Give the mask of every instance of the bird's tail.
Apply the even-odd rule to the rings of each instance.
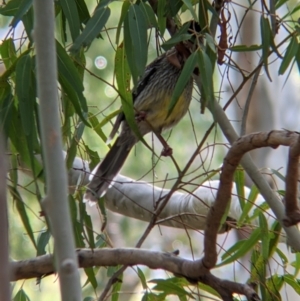
[[[119,172],[125,161],[131,149],[135,143],[131,140],[124,143],[119,137],[115,142],[109,151],[104,159],[95,168],[92,173],[92,178],[90,182],[87,186],[87,190],[84,197],[85,201],[97,201],[99,197],[101,197],[104,195],[111,184],[112,181]]]

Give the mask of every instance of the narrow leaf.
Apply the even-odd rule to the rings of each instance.
[[[75,0],[77,6],[78,14],[79,14],[80,22],[86,24],[90,18],[90,15],[85,1],[83,0]]]
[[[30,301],[29,297],[27,295],[23,289],[20,289],[15,296],[13,300],[14,301]]]
[[[126,59],[125,49],[122,43],[117,49],[115,60],[115,71],[116,79],[122,104],[122,109],[125,115],[126,120],[133,131],[143,140],[136,124],[135,119],[135,114],[133,106],[132,95],[130,87],[130,73],[129,66]]]
[[[193,5],[191,1],[192,0],[182,0],[183,2],[186,6],[190,12],[194,20],[198,20],[198,18],[193,7]]]
[[[245,181],[244,171],[242,169],[238,169],[235,171],[234,178],[235,182],[237,191],[237,194],[242,211],[244,209],[245,201],[244,189]]]
[[[37,239],[37,256],[40,256],[46,254],[46,249],[45,249],[49,242],[51,235],[50,231],[48,230],[44,231],[42,231],[39,235]]]
[[[197,55],[194,51],[188,58],[185,63],[177,82],[172,95],[168,110],[168,116],[171,114],[177,102],[185,88],[192,75],[192,74],[197,62]]]
[[[244,45],[236,45],[231,47],[228,49],[234,52],[242,52],[257,51],[262,49],[262,46],[260,45],[252,45],[248,46]]]
[[[157,11],[158,25],[158,26],[161,36],[163,36],[166,28],[166,13],[165,15],[166,7],[166,0],[162,0],[158,1]]]
[[[33,0],[24,0],[22,1],[21,1],[19,6],[15,14],[14,13],[14,17],[10,24],[13,27],[15,27],[22,18],[30,8],[32,5]]]
[[[13,187],[9,185],[8,186],[10,192],[14,199],[16,203],[16,207],[17,209],[23,224],[25,229],[35,248],[36,250],[37,248],[37,247],[32,229],[31,227],[30,220],[28,217],[26,209],[23,201],[21,196],[17,190]]]
[[[0,80],[0,125],[2,130],[4,130],[5,136],[8,137],[9,135],[9,131],[11,124],[11,118],[13,101],[13,97],[10,85],[6,82],[1,82]]]
[[[264,68],[268,77],[270,81],[272,81],[269,73],[268,66],[269,49],[271,44],[271,39],[272,33],[271,28],[269,22],[269,20],[263,16],[261,16],[260,24],[261,30],[262,51],[262,57],[264,64]]]
[[[11,0],[4,6],[0,7],[0,14],[6,16],[14,16],[17,12],[19,8],[20,4],[20,0]]]
[[[125,0],[123,3],[121,11],[121,16],[120,14],[119,22],[117,27],[116,36],[116,42],[117,46],[119,44],[120,34],[126,15],[127,16],[129,8],[131,4],[130,4],[129,0]]]
[[[141,281],[141,282],[143,289],[147,289],[148,287],[146,279],[144,274],[142,270],[138,267],[137,266],[138,275]]]
[[[206,103],[211,102],[212,102],[214,98],[213,89],[213,78],[212,80],[213,71],[212,67],[211,62],[207,54],[201,49],[198,52],[198,65],[200,72],[201,82],[203,89],[204,93],[204,97],[206,101]]]
[[[99,8],[102,2],[100,2],[94,13],[94,15],[90,18],[81,34],[77,38],[74,42],[74,43],[70,49],[70,52],[77,53],[80,49],[82,47],[89,47],[92,42],[99,34],[107,22],[109,18],[110,14],[110,10],[108,7],[104,8]]]
[[[285,282],[293,288],[298,295],[300,295],[300,284],[296,281],[292,275],[287,274],[283,276]]]
[[[87,274],[88,282],[91,283],[92,287],[95,289],[97,288],[98,284],[95,276],[95,272],[93,268],[92,267],[90,268],[86,268],[84,269],[86,276]]]
[[[64,14],[68,22],[70,31],[71,33],[72,39],[74,42],[79,35],[80,28],[80,24],[78,12],[77,7],[75,0],[60,0],[60,4],[62,8]]]
[[[69,148],[67,151],[66,162],[67,170],[71,169],[72,165],[73,167],[73,162],[76,156],[78,145],[81,138],[82,137],[85,126],[85,124],[81,122],[79,122],[81,123],[77,126],[73,137]]]
[[[270,236],[269,232],[268,225],[266,218],[263,213],[260,213],[259,218],[259,223],[261,234],[262,255],[262,256],[265,262],[266,261],[269,259],[269,252]]]
[[[33,116],[35,98],[32,97],[33,95],[30,90],[32,86],[31,82],[31,78],[32,60],[29,54],[21,58],[18,62],[16,66],[16,93],[18,97],[19,103],[19,109],[21,117],[22,126],[26,135],[31,135],[34,124],[34,114]]]
[[[10,38],[5,40],[4,40],[0,46],[0,50],[1,58],[6,68],[7,69],[11,67],[16,60],[17,58],[15,47],[13,40]]]
[[[133,47],[133,51],[135,58],[134,62],[135,64],[135,68],[137,72],[137,77],[132,79],[136,85],[139,76],[143,75],[147,61],[147,24],[142,11],[139,5],[135,4],[130,6],[128,13],[128,21],[131,40]]]
[[[297,37],[295,36],[293,36],[288,46],[282,61],[279,70],[279,75],[283,75],[287,69],[291,62],[295,57],[300,48],[298,42]]]
[[[258,227],[258,229],[254,230],[251,235],[247,240],[243,240],[238,242],[225,253],[222,257],[222,262],[216,265],[218,267],[226,265],[238,259],[242,256],[244,255],[252,249],[255,244],[259,241],[261,235],[261,231]]]
[[[158,26],[158,25],[155,14],[153,10],[147,2],[142,2],[142,0],[139,4],[141,9],[141,11],[146,22],[148,30],[150,28],[157,28]]]
[[[89,127],[90,127],[90,125],[86,119],[85,115],[86,115],[82,110],[80,106],[80,102],[78,96],[74,90],[74,88],[65,78],[61,76],[61,78],[59,75],[59,81],[63,89],[63,92],[67,94],[73,105],[76,112],[83,122],[84,123]]]
[[[247,201],[244,206],[243,209],[242,213],[237,223],[237,227],[241,227],[243,224],[246,218],[248,218],[248,215],[254,204],[257,197],[259,193],[259,191],[258,189],[254,184],[251,188],[250,194],[249,195]]]

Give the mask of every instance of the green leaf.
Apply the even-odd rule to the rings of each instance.
[[[276,274],[275,274],[271,276],[273,277],[269,277],[265,283],[266,287],[266,298],[265,300],[269,301],[277,300],[275,301],[280,301],[282,300],[281,296],[280,291],[284,283],[284,279],[283,277]]]
[[[247,46],[245,45],[236,45],[229,48],[229,50],[233,51],[234,52],[242,52],[257,51],[262,49],[262,45],[258,45],[256,44],[254,45]]]
[[[278,9],[289,0],[280,0],[276,1],[276,3],[275,8]]]
[[[276,248],[276,251],[275,251],[280,258],[282,262],[283,265],[285,266],[289,261],[286,255],[278,248]]]
[[[40,256],[46,254],[46,250],[45,249],[49,242],[51,235],[50,231],[47,228],[47,230],[40,232],[40,233],[37,239],[37,256]]]
[[[268,77],[270,81],[272,81],[269,73],[268,66],[269,48],[270,50],[272,32],[271,29],[269,22],[269,20],[262,15],[260,20],[262,48],[262,57],[264,64],[264,68]]]
[[[65,50],[59,42],[56,42],[57,58],[59,76],[65,78],[70,84],[79,96],[77,97],[81,99],[82,102],[81,105],[83,107],[84,111],[88,111],[87,110],[86,100],[85,103],[82,98],[84,98],[83,95],[84,88],[81,77],[80,77],[79,73],[72,60]]]
[[[5,6],[1,7],[0,8],[0,14],[6,16],[14,16],[17,12],[19,8],[20,4],[20,0],[10,0]]]
[[[139,138],[144,141],[139,131],[135,121],[135,114],[133,106],[132,95],[130,87],[130,71],[129,66],[126,59],[125,50],[122,43],[117,49],[115,59],[115,74],[121,100],[122,104],[122,110],[125,114],[126,120],[130,127]]]
[[[85,115],[87,114],[82,112],[82,108],[80,106],[80,101],[78,95],[74,89],[74,88],[67,79],[61,76],[61,78],[59,75],[59,81],[63,89],[63,92],[67,94],[69,99],[71,100],[75,110],[78,115],[84,124],[90,127],[90,125],[86,119]]]
[[[186,22],[173,36],[162,45],[163,49],[167,50],[171,48],[173,46],[179,43],[179,42],[187,40],[191,38],[192,34],[190,34],[189,35],[188,30],[190,26],[190,22]]]
[[[259,191],[255,184],[251,188],[250,194],[249,195],[247,201],[244,206],[243,209],[242,213],[237,223],[237,227],[241,227],[243,224],[246,218],[249,218],[248,215],[250,211],[254,205],[256,199],[259,193]]]
[[[285,282],[293,288],[298,295],[300,295],[300,285],[295,279],[292,275],[288,274],[285,274],[283,277]]]
[[[69,148],[68,147],[66,158],[66,162],[67,170],[69,170],[72,168],[74,159],[75,159],[79,142],[83,134],[84,129],[85,127],[84,123],[80,122],[77,126]]]
[[[83,228],[82,223],[77,221],[73,221],[73,227],[75,242],[75,246],[78,248],[84,248],[85,246],[83,234]]]
[[[186,6],[190,12],[192,16],[195,21],[199,19],[198,18],[193,7],[193,5],[191,1],[192,0],[182,0],[183,2]]]
[[[209,5],[210,5],[207,0],[202,0],[204,1],[200,1],[198,7],[198,19],[197,19],[201,28],[203,32],[209,32],[209,22],[208,13]]]
[[[103,248],[107,246],[107,240],[104,234],[103,233],[101,234],[96,236],[96,240],[95,247],[98,248]]]
[[[0,123],[1,127],[4,131],[6,137],[8,137],[11,124],[11,120],[12,116],[11,115],[13,111],[12,112],[13,101],[13,97],[11,89],[11,86],[6,81],[2,82],[0,80]]]
[[[265,261],[267,261],[269,258],[269,251],[270,237],[267,220],[263,213],[260,213],[259,218],[259,223],[261,234],[262,255],[262,256]]]
[[[35,248],[36,250],[37,248],[37,247],[32,229],[31,227],[30,220],[28,217],[26,209],[23,201],[21,196],[17,190],[13,187],[9,185],[8,186],[8,187],[12,196],[16,203],[16,207],[18,211],[20,217],[28,235],[32,242]]]
[[[195,299],[192,294],[187,291],[184,289],[180,278],[177,278],[173,277],[175,278],[163,279],[155,279],[150,281],[151,283],[155,283],[156,285],[151,289],[154,290],[158,291],[162,291],[167,295],[176,295],[179,297],[188,297],[192,299]]]
[[[83,142],[84,148],[85,150],[87,155],[88,155],[89,160],[89,164],[90,170],[93,170],[100,161],[100,160],[99,156],[97,152],[92,150],[84,143]]]
[[[121,287],[122,285],[123,273],[122,275],[118,277],[118,279],[114,284],[112,289],[112,293],[110,294],[112,294],[111,301],[118,301],[119,296]]]
[[[197,55],[194,51],[188,58],[185,63],[177,82],[172,95],[168,110],[168,117],[171,114],[178,101],[178,100],[181,96],[186,86],[192,75],[192,74],[197,62]]]
[[[179,11],[183,4],[182,0],[167,0],[166,3],[167,12],[166,15],[171,18],[175,17],[176,15]]]
[[[158,1],[157,11],[158,25],[158,26],[161,36],[164,36],[164,34],[166,27],[166,0],[162,0]]]
[[[85,210],[84,218],[85,228],[88,235],[88,243],[90,248],[93,249],[95,248],[95,244],[94,235],[93,227],[92,223],[91,218],[87,213]]]
[[[281,224],[277,221],[275,221],[272,226],[269,233],[273,235],[270,235],[269,250],[269,251],[268,257],[270,258],[272,256],[276,249],[279,242],[279,241],[281,234],[282,228]]]
[[[296,55],[299,50],[299,44],[296,36],[293,36],[288,46],[282,61],[279,70],[279,75],[283,75],[287,69],[291,62],[295,57]]]
[[[244,192],[245,180],[244,172],[243,170],[238,168],[235,172],[234,175],[235,185],[236,183],[237,194],[242,211],[243,210],[245,205],[245,196]]]
[[[116,36],[116,42],[117,46],[119,44],[120,34],[126,15],[127,16],[129,8],[131,5],[130,1],[129,0],[125,0],[123,3],[121,11],[121,16],[120,14],[119,22],[117,27]]]
[[[84,269],[86,276],[87,274],[88,282],[92,285],[94,289],[96,289],[98,285],[95,275],[95,272],[93,268],[92,267],[90,268],[86,268]]]
[[[251,269],[250,278],[248,281],[248,283],[259,283],[261,280],[263,274],[265,274],[265,268],[266,264],[262,257],[261,252],[258,252],[260,251],[254,249],[251,255],[250,264],[251,262]]]
[[[139,5],[141,9],[141,11],[146,22],[148,30],[150,28],[157,28],[158,26],[158,25],[155,14],[153,10],[147,2],[141,2],[143,1],[139,2]]]
[[[30,42],[28,46],[31,46],[33,43],[33,35],[32,35],[34,23],[34,19],[33,6],[31,6],[27,13],[23,15],[22,20],[25,30],[27,34],[27,38],[28,38]]]
[[[206,101],[207,102],[205,103],[212,102],[214,98],[213,87],[213,78],[212,80],[213,72],[211,62],[207,54],[201,49],[198,52],[198,65],[200,72],[201,82],[203,89],[204,93],[204,97]]]
[[[137,266],[138,277],[140,278],[142,286],[144,290],[148,288],[147,282],[144,274],[142,270],[138,267]]]
[[[64,14],[68,22],[70,31],[71,32],[72,40],[75,41],[79,35],[80,29],[80,23],[79,16],[76,3],[75,0],[59,0],[59,2],[62,8]]]
[[[106,116],[105,118],[101,119],[101,121],[100,123],[96,116],[91,113],[88,114],[88,119],[93,129],[101,139],[105,142],[107,141],[107,138],[102,128],[114,118],[121,112],[121,109],[119,109]]]
[[[19,153],[20,158],[22,163],[27,167],[34,167],[33,171],[36,177],[41,170],[41,165],[33,155],[33,151],[35,146],[38,142],[33,139],[28,139],[24,132],[23,127],[20,127],[20,117],[17,110],[15,102],[12,102],[10,107],[11,113],[10,125],[9,130],[9,135],[11,143],[15,150],[15,152]],[[32,138],[36,137],[36,132],[30,137]]]
[[[291,267],[292,265],[295,269],[293,274],[295,277],[298,276],[300,269],[300,253],[298,252],[296,253],[295,254],[295,261],[291,263]]]
[[[30,8],[32,5],[33,0],[22,0],[16,12],[15,11],[14,17],[10,24],[12,27],[16,27],[16,26],[18,23],[27,12]]]
[[[100,2],[94,13],[94,15],[90,18],[81,34],[79,35],[70,49],[70,52],[77,53],[80,49],[82,47],[89,47],[92,42],[99,34],[107,22],[109,18],[110,14],[110,10],[108,7],[104,8],[100,7],[102,2]]]
[[[128,50],[126,46],[127,41],[125,41],[125,47],[126,53],[128,60],[129,65],[133,79],[134,84],[136,85],[139,77],[143,75],[146,66],[147,60],[147,24],[145,18],[144,19],[142,8],[141,10],[140,5],[135,4],[130,6],[126,18],[127,19],[125,24],[128,24],[129,28],[130,35],[134,60],[129,61]],[[130,66],[134,65],[133,70]]]
[[[78,12],[80,20],[81,23],[86,24],[90,18],[90,15],[85,1],[83,0],[75,0],[77,7]]]
[[[202,284],[204,283],[199,282],[198,285],[199,289],[207,292],[210,294],[212,294],[212,295],[217,297],[217,298],[221,299],[220,294],[210,286],[208,285]]]
[[[21,58],[18,62],[16,66],[16,93],[18,97],[19,103],[19,109],[23,128],[26,135],[30,135],[32,132],[34,124],[34,113],[33,115],[34,110],[35,96],[31,90],[32,88],[31,78],[32,62],[30,55],[26,55]]]
[[[73,62],[62,46],[57,41],[56,45],[57,53],[58,73],[59,81],[63,89],[63,92],[67,94],[69,98],[73,105],[76,112],[85,124],[90,127],[90,125],[86,119],[84,115],[88,110],[86,100],[83,94],[84,87],[82,81],[81,77],[78,71]]]
[[[23,289],[20,289],[15,296],[13,300],[14,301],[30,301],[29,297],[27,295]]]
[[[206,33],[205,32],[205,37],[207,44],[208,45],[210,50],[214,53],[216,53],[216,44],[213,37],[210,34]]]
[[[165,294],[161,293],[163,294],[155,294],[152,292],[150,292],[146,291],[141,300],[142,301],[165,301],[166,299],[166,298]]]
[[[11,38],[7,38],[9,39],[4,40],[0,46],[0,50],[1,58],[6,68],[7,69],[11,67],[16,60],[17,58],[15,47],[13,40]]]
[[[222,257],[222,262],[216,265],[216,267],[218,267],[223,266],[235,261],[250,251],[259,240],[261,236],[261,231],[258,227],[258,229],[256,229],[252,232],[250,237],[246,240],[242,240],[238,242],[228,250],[224,254]]]
[[[297,53],[295,57],[297,63],[299,74],[300,72],[300,47],[298,47],[298,49]]]

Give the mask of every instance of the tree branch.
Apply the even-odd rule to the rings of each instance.
[[[54,4],[53,0],[34,0],[34,37],[36,49],[37,87],[38,88],[40,125],[44,158],[44,164],[46,175],[46,179],[47,195],[42,204],[44,210],[49,218],[51,226],[51,231],[54,237],[56,258],[60,284],[61,296],[62,300],[81,300],[81,288],[75,251],[75,244],[72,230],[68,204],[67,181],[66,171],[64,159],[61,150],[63,149],[60,125],[58,101],[56,52],[54,34],[55,25]]]
[[[194,283],[200,281],[211,286],[226,300],[233,300],[228,298],[234,293],[244,294],[248,300],[259,300],[254,290],[249,286],[245,284],[240,284],[230,281],[220,279],[214,276],[206,269],[202,265],[201,260],[192,261],[178,257],[177,252],[171,253],[165,253],[133,248],[124,248],[108,249],[104,248],[95,250],[85,249],[81,249],[77,250],[77,254],[79,266],[83,268],[98,266],[116,266],[120,264],[127,266],[140,265],[145,265],[152,269],[162,269],[170,272],[178,276],[184,277]],[[22,279],[39,278],[54,273],[53,259],[53,255],[44,255],[33,259],[15,262],[10,263],[13,271],[11,281],[16,281]]]

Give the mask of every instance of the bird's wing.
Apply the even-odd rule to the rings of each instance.
[[[158,61],[160,61],[164,55],[162,55],[156,59],[146,67],[144,74],[140,80],[138,82],[137,86],[133,89],[132,94],[133,104],[136,100],[140,94],[148,83],[149,80],[157,70],[157,65]],[[121,112],[117,117],[112,130],[108,138],[108,142],[112,140],[114,136],[117,132],[123,120],[125,120],[125,116],[123,112]]]

